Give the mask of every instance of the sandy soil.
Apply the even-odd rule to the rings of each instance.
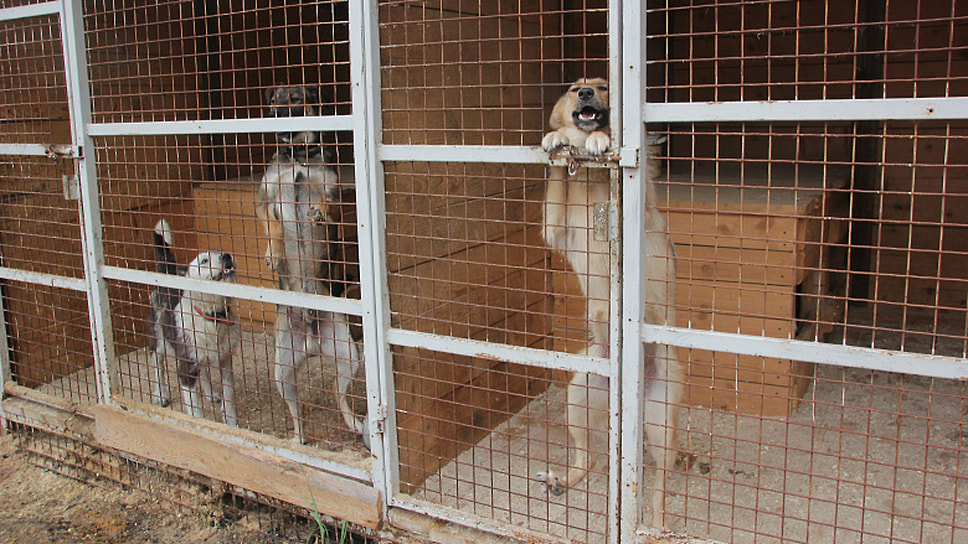
[[[672,531],[722,542],[805,542],[814,543],[968,542],[968,502],[964,499],[968,476],[965,452],[968,430],[963,424],[964,386],[957,382],[823,366],[799,408],[788,418],[767,418],[692,407],[681,413],[680,447],[696,458],[690,471],[678,469],[670,476],[668,509]],[[609,505],[605,430],[592,433],[597,462],[595,471],[561,497],[551,497],[534,481],[534,474],[549,467],[561,470],[570,457],[564,411],[564,388],[555,386],[472,448],[458,456],[422,485],[416,497],[507,524],[580,541],[603,541]],[[646,475],[652,474],[651,458],[647,455]]]

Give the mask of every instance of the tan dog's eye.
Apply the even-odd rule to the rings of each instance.
[[[603,86],[599,86],[597,89],[604,92],[608,90],[607,87]]]

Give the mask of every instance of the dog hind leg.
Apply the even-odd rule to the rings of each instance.
[[[544,488],[556,495],[562,495],[567,488],[575,485],[585,478],[589,470],[594,468],[595,463],[590,451],[591,447],[589,434],[591,430],[608,429],[608,381],[606,377],[578,372],[572,379],[567,388],[567,425],[571,439],[575,445],[576,457],[565,477],[560,477],[554,471],[540,472],[536,475]]]
[[[166,343],[161,335],[161,331],[158,331],[153,352],[152,383],[152,402],[157,405],[163,407],[169,406],[170,400],[168,389],[167,373],[164,364],[168,349]]]
[[[369,447],[369,431],[366,419],[358,416],[354,413],[350,405],[348,391],[360,366],[360,357],[358,348],[352,337],[346,315],[340,314],[327,314],[321,316],[319,335],[323,344],[322,354],[333,359],[336,367],[336,376],[334,381],[335,393],[341,415],[347,428],[362,435],[365,443]]]
[[[366,446],[370,447],[369,429],[367,419],[356,415],[350,406],[348,391],[360,367],[360,357],[357,345],[352,338],[349,324],[345,315],[335,314],[332,321],[335,352],[333,354],[336,366],[336,374],[335,385],[339,408],[345,424],[348,428],[361,435]]]
[[[219,365],[220,378],[222,395],[221,405],[222,417],[222,421],[227,425],[238,427],[238,423],[234,399],[234,375],[232,367],[232,357],[230,352],[228,355],[223,357]]]
[[[232,426],[238,426],[237,416],[234,401],[234,379],[232,370],[224,368],[220,370],[221,376],[223,396],[221,405],[222,409],[222,415],[223,423]]]
[[[199,418],[203,416],[201,404],[201,395],[199,395],[199,367],[197,363],[189,361],[179,357],[178,368],[178,373],[182,395],[183,410],[186,414]]]
[[[290,311],[280,310],[277,317],[276,330],[276,353],[274,371],[274,376],[278,390],[286,404],[294,423],[293,441],[301,444],[305,442],[305,435],[303,429],[300,404],[296,382],[297,370],[307,357],[307,343],[305,333],[293,331],[291,322]]]
[[[682,399],[684,370],[677,358],[677,352],[675,348],[662,345],[647,346],[646,352],[651,359],[647,359],[646,370],[653,370],[645,390],[645,429],[650,451],[656,465],[654,478],[652,500],[652,527],[665,528],[665,503],[667,479],[675,464],[678,453],[677,435],[679,408]]]

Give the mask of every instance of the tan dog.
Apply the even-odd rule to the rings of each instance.
[[[608,169],[583,167],[571,174],[566,167],[551,167],[544,204],[544,237],[547,244],[566,258],[586,297],[590,342],[584,353],[595,357],[607,357],[609,350],[609,310],[610,274],[608,241],[596,238],[594,231],[594,203],[610,200]],[[676,429],[684,375],[684,370],[674,348],[662,345],[646,345],[645,430],[657,465],[652,502],[652,525],[664,528],[666,478],[677,457]],[[542,146],[548,153],[570,145],[577,154],[602,155],[610,148],[608,86],[604,79],[578,79],[555,105],[550,120],[551,131],[542,139]],[[588,429],[608,429],[608,379],[599,375],[578,373],[572,379],[567,390],[569,432],[577,447],[577,459],[564,479],[551,472],[537,474],[540,481],[556,495],[583,479],[590,468]],[[675,324],[674,308],[668,304],[675,299],[675,252],[664,217],[656,210],[654,189],[650,182],[647,186],[645,214],[647,258],[645,274],[646,320],[654,324]]]

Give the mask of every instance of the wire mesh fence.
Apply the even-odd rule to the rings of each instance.
[[[858,120],[824,118],[825,104],[872,99],[961,99],[968,76],[965,7],[954,0],[889,3],[768,2],[646,2],[644,36],[618,36],[620,3],[603,1],[498,3],[385,1],[361,11],[340,0],[256,7],[240,2],[88,3],[82,17],[91,119],[74,119],[56,15],[17,18],[0,25],[3,116],[0,221],[9,382],[74,402],[93,405],[107,398],[159,418],[159,405],[267,438],[370,477],[374,458],[387,505],[508,533],[585,541],[620,541],[615,495],[623,476],[616,424],[624,407],[643,405],[642,444],[678,434],[677,441],[645,448],[637,512],[643,536],[655,521],[692,537],[734,542],[960,541],[965,535],[965,394],[963,382],[940,377],[934,365],[957,366],[968,354],[963,200],[965,120],[895,116],[899,102],[883,102],[883,112]],[[633,170],[617,145],[598,158],[587,148],[546,156],[542,137],[570,123],[621,121],[623,87],[587,79],[624,73],[615,61],[642,63],[647,112],[673,112],[671,121],[646,120],[643,159],[651,233],[619,232],[615,218],[640,212],[619,199]],[[621,265],[643,264],[644,326],[666,327],[677,352],[646,345],[642,395],[656,394],[673,408],[655,411],[653,400],[620,398],[623,349],[640,338],[623,338]],[[84,224],[77,156],[94,160],[97,225]],[[642,236],[675,243],[673,254],[622,255],[622,242]],[[94,147],[47,158],[44,145],[69,143],[77,122],[86,122]],[[803,118],[771,119],[755,108],[788,101],[803,105]],[[374,67],[355,48],[371,14]],[[362,73],[378,74],[379,87],[366,90],[382,110],[364,111]],[[584,464],[589,472],[560,485],[569,469]],[[106,310],[88,302],[103,284]],[[107,330],[90,330],[103,309]],[[573,105],[594,96],[601,109]],[[627,58],[643,41],[645,58]],[[380,128],[364,142],[368,121]]]

